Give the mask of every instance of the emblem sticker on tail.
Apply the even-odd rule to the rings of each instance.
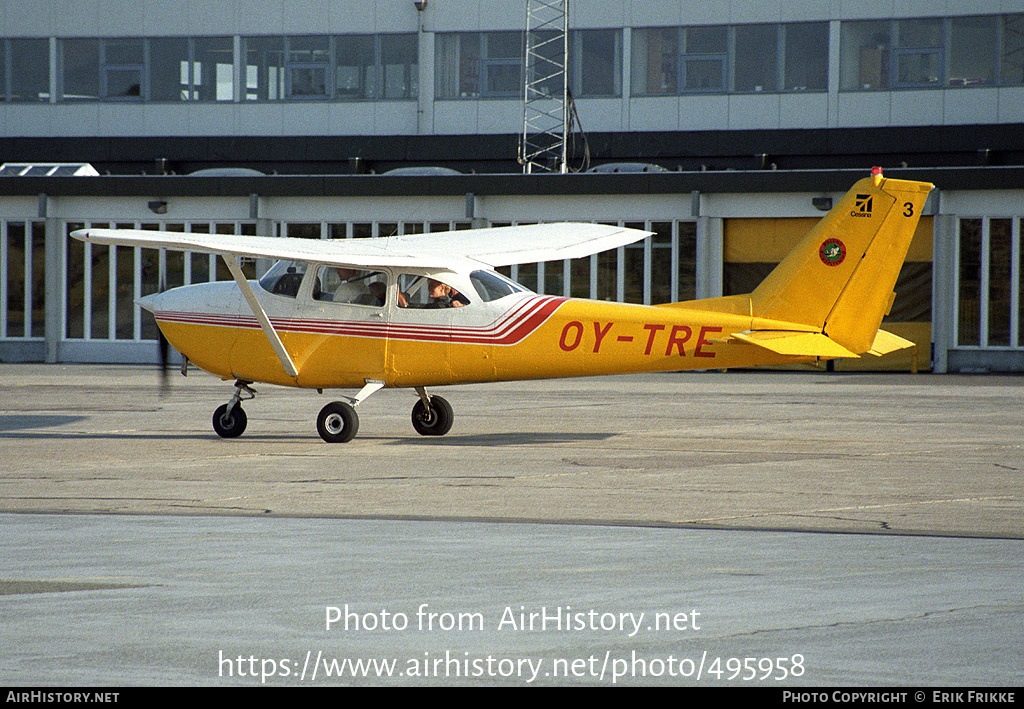
[[[843,242],[836,238],[829,238],[822,243],[819,252],[820,259],[826,266],[837,266],[845,260],[846,254],[846,248]]]

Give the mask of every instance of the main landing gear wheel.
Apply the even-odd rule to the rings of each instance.
[[[442,436],[449,432],[452,426],[454,417],[452,408],[448,401],[441,397],[435,395],[429,397],[429,406],[425,404],[422,398],[415,403],[412,412],[412,422],[416,431],[422,435],[429,436]]]
[[[344,402],[331,402],[324,406],[318,415],[317,424],[318,433],[324,441],[331,443],[342,443],[351,441],[358,431],[359,425],[358,416],[353,406]]]
[[[213,416],[213,427],[217,434],[224,438],[234,438],[240,436],[244,431],[247,425],[247,417],[244,411],[240,405],[236,404],[232,407],[228,414],[229,404],[224,404],[217,408]]]

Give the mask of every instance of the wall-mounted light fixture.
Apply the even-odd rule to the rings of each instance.
[[[818,211],[828,211],[832,209],[833,203],[832,197],[814,197],[812,200],[812,204]]]
[[[152,200],[147,203],[148,208],[155,214],[167,214],[167,209],[168,203],[163,200]]]

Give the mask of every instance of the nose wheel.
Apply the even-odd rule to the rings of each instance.
[[[234,438],[240,436],[244,431],[247,425],[247,417],[241,406],[236,404],[230,411],[227,403],[217,408],[213,416],[213,428],[218,435],[224,438]]]
[[[250,382],[245,382],[238,380],[235,386],[235,391],[229,402],[217,408],[214,413],[212,423],[215,431],[221,438],[234,438],[239,436],[245,431],[247,424],[247,417],[240,404],[241,401],[255,398],[256,392],[249,387]]]

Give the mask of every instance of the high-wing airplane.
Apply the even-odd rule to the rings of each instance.
[[[318,432],[326,442],[349,442],[358,431],[357,405],[382,387],[411,388],[419,395],[411,413],[414,429],[422,435],[445,435],[454,423],[451,404],[425,388],[441,385],[640,372],[720,369],[882,355],[914,344],[878,328],[895,297],[893,289],[932,184],[885,178],[877,167],[871,176],[859,181],[752,293],[651,306],[538,295],[493,270],[510,264],[577,258],[641,240],[648,232],[604,225],[564,223],[335,241],[128,230],[84,229],[73,232],[75,238],[94,243],[220,254],[235,280],[184,286],[142,298],[138,305],[152,312],[164,336],[189,362],[236,385],[230,400],[215,411],[212,426],[221,437],[241,436],[248,422],[240,402],[254,397],[255,382],[318,389],[359,388],[358,394],[325,405],[317,418]],[[241,257],[278,260],[259,281],[247,281],[240,266]]]

